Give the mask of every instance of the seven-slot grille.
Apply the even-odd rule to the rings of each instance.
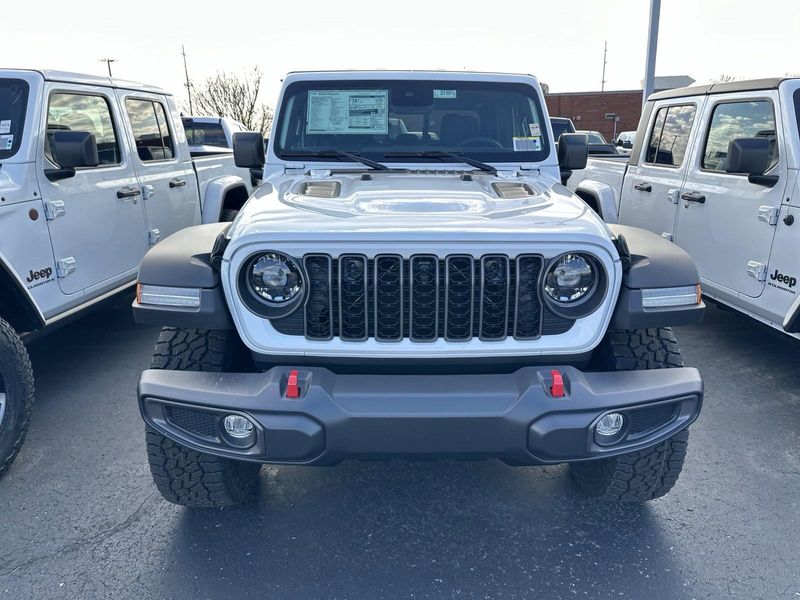
[[[323,254],[308,254],[303,259],[308,281],[308,298],[304,306],[287,318],[271,320],[278,332],[293,335],[304,335],[311,340],[327,340],[337,338],[347,341],[364,341],[371,338],[384,342],[394,342],[406,339],[422,342],[443,338],[449,341],[468,341],[474,338],[489,341],[512,337],[518,340],[533,340],[543,335],[563,333],[571,327],[574,321],[558,317],[543,307],[538,294],[539,283],[544,261],[540,255],[526,254],[511,258],[503,254],[488,254],[478,258],[468,255],[451,255],[444,258],[428,254],[419,254],[407,259],[395,254],[381,254],[372,258],[359,254],[344,254],[336,258]]]

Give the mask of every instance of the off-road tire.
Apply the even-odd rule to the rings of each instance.
[[[570,473],[580,489],[588,496],[606,501],[640,503],[664,496],[675,484],[681,472],[686,454],[689,434],[688,429],[681,431],[654,447],[612,458],[570,464]],[[675,336],[670,328],[610,331],[600,347],[599,364],[607,370],[639,370],[683,367],[683,362]]]
[[[221,458],[189,449],[167,438],[148,426],[146,430],[147,455],[152,476],[158,490],[165,499],[175,504],[190,507],[219,507],[240,504],[249,496],[258,478],[259,464]],[[235,330],[221,331],[186,329],[168,327],[161,330],[151,364],[152,369],[162,369],[217,372],[245,370],[249,368],[248,356]]]
[[[32,367],[27,351],[20,338],[8,322],[0,318],[0,393],[5,394],[5,408],[0,425],[0,478],[6,472],[17,455],[26,437],[34,401],[34,380]]]

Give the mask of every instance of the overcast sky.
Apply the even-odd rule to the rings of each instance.
[[[112,66],[115,76],[159,85],[185,98],[181,44],[185,44],[190,75],[195,83],[218,70],[241,71],[258,64],[264,72],[264,100],[273,105],[283,74],[291,70],[364,68],[480,70],[533,73],[553,91],[586,91],[600,89],[604,41],[608,41],[607,89],[639,89],[644,70],[649,0],[594,0],[461,2],[350,0],[184,2],[167,0],[124,2],[85,0],[5,0],[3,4],[2,61],[7,67],[39,67],[103,74],[107,66],[98,60],[106,56],[118,60]],[[722,73],[747,78],[800,73],[800,11],[797,0],[663,0],[656,75],[689,75],[704,84]]]

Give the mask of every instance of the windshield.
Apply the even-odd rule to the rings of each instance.
[[[435,152],[450,152],[486,162],[534,162],[544,160],[550,152],[537,94],[532,86],[520,83],[386,80],[340,81],[305,81],[292,84],[287,88],[276,127],[275,152],[278,157],[287,160],[331,160],[329,150],[343,151],[379,161],[410,162],[442,162]],[[445,162],[458,162],[456,157]]]
[[[574,127],[570,121],[566,119],[560,119],[554,118],[550,120],[553,131],[554,138],[557,144],[560,135],[566,133],[574,133],[575,131]]]
[[[184,119],[183,123],[187,139],[188,145],[193,146],[214,146],[224,148],[229,148],[223,127],[219,122],[201,122],[190,119]]]
[[[0,79],[0,160],[8,158],[16,154],[21,144],[29,89],[28,83],[19,79],[5,79]]]
[[[588,144],[607,144],[606,140],[604,139],[602,135],[596,132],[590,132],[585,132],[588,137]]]

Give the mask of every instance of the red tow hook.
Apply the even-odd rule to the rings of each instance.
[[[285,394],[287,398],[295,399],[300,397],[300,390],[298,382],[298,370],[291,370],[288,377],[286,389],[286,393]]]
[[[560,371],[556,370],[551,370],[552,384],[550,388],[550,392],[552,396],[557,398],[564,397],[565,393],[563,377]]]

